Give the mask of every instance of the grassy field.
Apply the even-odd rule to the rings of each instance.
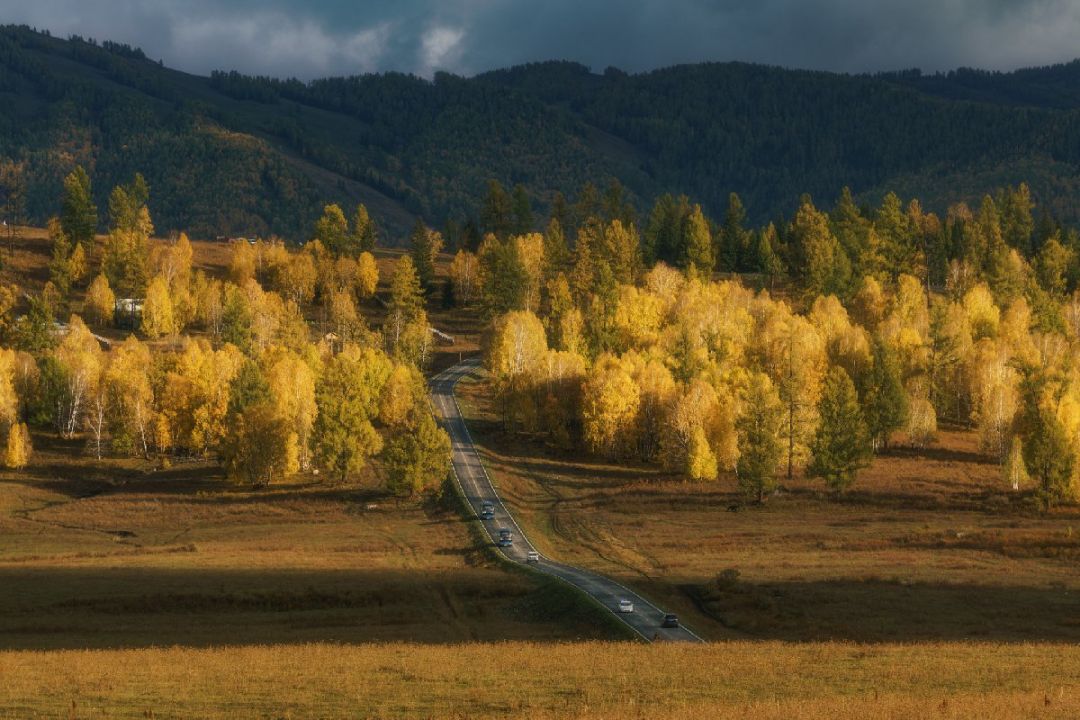
[[[611,627],[565,588],[495,564],[450,502],[399,505],[385,497],[377,464],[350,485],[327,484],[312,475],[256,492],[235,487],[211,463],[179,463],[165,470],[131,459],[91,460],[81,442],[35,434],[35,460],[24,472],[0,472],[0,718],[291,717],[897,718],[1080,717],[1080,577],[1080,512],[1070,507],[1042,515],[1003,489],[996,466],[983,460],[967,432],[944,432],[938,445],[926,451],[896,450],[877,460],[846,499],[831,499],[817,484],[797,478],[761,508],[742,504],[729,477],[713,484],[686,484],[651,467],[607,465],[580,456],[558,456],[538,442],[502,434],[492,412],[487,388],[480,373],[459,387],[463,408],[501,491],[544,553],[616,576],[682,616],[702,635],[719,642],[699,647],[611,643]],[[436,351],[436,370],[476,351],[481,327],[474,312],[442,309],[435,299],[431,322],[457,341]],[[38,231],[16,246],[3,273],[33,290],[46,280],[47,243]],[[229,253],[219,244],[195,242],[197,266],[223,276]],[[384,294],[396,250],[378,251]],[[372,300],[363,311],[377,327],[384,309]]]
[[[875,460],[846,498],[834,499],[817,483],[797,477],[762,507],[742,503],[732,478],[695,485],[671,477],[652,467],[608,465],[577,456],[559,457],[541,444],[503,435],[493,414],[487,386],[479,376],[458,386],[462,405],[502,494],[518,512],[527,532],[546,554],[615,576],[680,614],[708,638],[766,638],[788,640],[921,641],[925,640],[1080,641],[1080,509],[1068,506],[1044,515],[1005,490],[996,465],[983,459],[970,432],[942,432],[938,444],[921,452],[900,447]]]
[[[561,588],[496,567],[477,545],[456,510],[438,505],[397,504],[383,496],[375,468],[354,485],[316,484],[309,478],[259,491],[242,490],[223,480],[218,469],[201,463],[182,464],[165,471],[150,471],[133,462],[91,462],[79,450],[43,435],[36,437],[37,459],[24,473],[0,473],[0,647],[10,649],[109,648],[180,644],[197,646],[262,643],[391,641],[444,642],[479,640],[610,637],[605,630],[589,621]]]
[[[932,644],[871,646],[843,643],[788,644],[773,641],[719,643],[703,646],[608,643],[513,643],[425,646],[396,644],[352,646],[313,644],[281,647],[171,648],[120,651],[0,652],[0,717],[11,718],[230,718],[234,717],[521,718],[819,718],[1075,718],[1080,712],[1080,647],[1073,645]]]

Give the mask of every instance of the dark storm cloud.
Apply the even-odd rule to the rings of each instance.
[[[701,60],[742,60],[796,67],[856,72],[916,67],[933,70],[965,66],[1003,69],[1065,61],[1079,52],[1074,39],[1080,36],[1080,2],[1069,0],[763,0],[732,2],[721,0],[529,0],[379,0],[343,2],[315,0],[0,0],[0,17],[5,22],[27,23],[62,36],[74,34],[131,43],[175,67],[202,74],[219,68],[279,76],[310,77],[398,69],[428,75],[439,68],[465,75],[523,62],[548,59],[574,59],[599,70],[611,64],[632,71]]]

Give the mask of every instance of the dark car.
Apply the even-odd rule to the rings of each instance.
[[[661,623],[661,627],[666,628],[679,628],[679,621],[677,615],[673,614],[665,614]]]
[[[512,546],[513,538],[512,532],[508,529],[499,529],[499,538],[496,544],[500,547],[508,547]]]

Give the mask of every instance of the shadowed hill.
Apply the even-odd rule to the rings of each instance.
[[[166,68],[135,47],[77,39],[59,40],[23,27],[0,28],[0,157],[27,161],[27,215],[38,223],[56,211],[62,177],[77,163],[90,167],[101,206],[110,188],[140,170],[153,188],[150,207],[160,232],[183,228],[197,236],[275,233],[302,240],[324,201],[365,202],[393,241],[403,237],[417,214],[434,223],[474,214],[490,178],[528,187],[534,207],[543,211],[557,190],[571,196],[588,180],[600,185],[618,177],[642,210],[660,192],[687,193],[718,217],[731,191],[741,194],[755,222],[789,211],[803,191],[827,201],[846,183],[870,200],[889,189],[924,197],[971,200],[999,185],[1028,181],[1039,203],[1063,219],[1076,220],[1080,155],[1080,94],[1077,63],[1005,74],[967,70],[925,76],[915,72],[854,76],[735,63],[687,65],[632,75],[611,68],[599,75],[574,62],[539,63],[463,78],[439,72],[431,81],[397,73],[317,80],[310,83],[221,73],[202,78]]]

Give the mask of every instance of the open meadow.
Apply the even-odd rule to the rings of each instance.
[[[853,489],[838,499],[800,474],[761,506],[744,501],[730,475],[713,482],[694,483],[666,474],[655,466],[607,464],[590,458],[562,454],[519,435],[505,436],[493,408],[485,373],[479,372],[457,386],[461,405],[502,496],[512,505],[530,538],[549,556],[612,575],[679,613],[703,636],[713,639],[739,638],[916,642],[946,640],[1075,642],[1080,639],[1080,509],[1069,505],[1044,514],[1007,491],[998,466],[978,453],[973,432],[942,430],[937,443],[922,451],[898,446],[874,460]]]
[[[342,645],[315,644],[199,649],[186,648],[0,653],[0,718],[353,718],[651,718],[690,720],[701,718],[880,720],[887,718],[1075,718],[1080,711],[1080,649],[1074,644],[945,643],[862,645],[847,643],[791,644],[769,641],[716,643],[703,646],[620,643],[509,643]]]
[[[598,633],[573,620],[574,602],[527,576],[496,568],[474,541],[456,509],[435,504],[395,503],[370,479],[347,485],[313,483],[309,478],[259,491],[242,490],[225,481],[218,469],[201,463],[179,464],[168,470],[152,471],[89,461],[75,447],[48,448],[40,437],[39,462],[26,472],[0,474],[0,647],[8,649],[105,648],[174,645],[199,646],[322,641],[347,642],[406,640],[418,642],[593,637]]]
[[[82,435],[65,441],[45,429],[34,433],[35,460],[25,469],[0,471],[0,647],[5,649],[118,648],[171,645],[203,646],[257,643],[404,641],[441,643],[480,640],[611,637],[609,631],[588,622],[577,599],[558,586],[497,567],[475,541],[451,498],[438,502],[397,501],[385,493],[385,470],[377,460],[345,484],[308,472],[257,490],[230,481],[217,462],[175,459],[169,464],[116,456],[95,460]],[[34,291],[46,282],[49,242],[42,231],[29,228],[5,256],[4,276]],[[433,320],[452,329],[462,346],[439,346],[438,363],[455,361],[458,349],[475,351],[476,334],[458,312],[444,311]],[[193,266],[213,277],[225,276],[230,256],[226,244],[195,241]],[[384,288],[396,251],[379,251]],[[373,299],[364,312],[376,322],[383,307]],[[103,329],[103,335],[121,340],[124,330]],[[75,294],[71,309],[78,311],[82,293]],[[317,309],[307,308],[308,317],[317,322]]]
[[[290,717],[767,718],[1021,717],[1070,718],[1080,714],[1080,586],[1074,568],[1080,556],[1080,511],[1069,505],[1045,513],[1005,491],[998,466],[980,455],[972,433],[947,428],[926,451],[899,446],[880,456],[841,500],[800,475],[760,507],[744,502],[730,477],[694,484],[647,465],[617,465],[554,450],[538,439],[501,432],[484,372],[459,385],[460,403],[495,481],[532,540],[549,556],[614,576],[678,615],[711,643],[699,647],[616,642],[609,618],[562,586],[499,566],[482,546],[452,499],[398,502],[387,494],[380,460],[344,484],[308,472],[257,490],[229,481],[217,463],[173,458],[168,464],[127,458],[92,459],[83,436],[65,441],[42,429],[34,433],[35,460],[26,469],[0,471],[0,718]],[[478,350],[482,325],[474,309],[444,309],[431,302],[431,323],[456,339],[434,349],[436,370]],[[7,270],[32,289],[44,283],[48,240],[32,231],[13,252]],[[195,241],[195,266],[215,278],[226,275],[229,255],[221,245]],[[372,327],[381,324],[386,307],[374,297],[362,309]],[[383,296],[392,264],[399,251],[378,251]],[[318,328],[319,308],[307,307],[304,315]]]

